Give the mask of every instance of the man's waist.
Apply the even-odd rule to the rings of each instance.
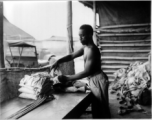
[[[104,74],[102,70],[98,71],[97,71],[91,74],[88,78],[90,78],[99,74],[103,74],[102,73]]]

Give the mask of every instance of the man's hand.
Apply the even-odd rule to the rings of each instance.
[[[69,77],[68,76],[60,75],[59,74],[58,78],[61,83],[65,83],[70,81]]]
[[[57,61],[52,65],[51,70],[54,69],[54,72],[59,66],[59,62]]]
[[[58,80],[58,76],[57,76],[52,79],[53,81],[53,85],[60,83],[59,78]]]
[[[60,75],[53,78],[53,85],[60,83],[65,84],[66,85],[69,81],[70,83],[70,78],[68,76]]]

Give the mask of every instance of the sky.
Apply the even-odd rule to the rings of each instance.
[[[34,37],[35,39],[40,40],[44,40],[49,38],[52,36],[58,36],[67,37],[67,1],[5,1],[3,2],[4,10],[3,8],[4,15],[10,22],[20,28]],[[85,6],[81,3],[77,1],[72,1],[73,23],[73,37],[78,37],[79,27],[83,24],[89,24],[93,26],[93,10]]]

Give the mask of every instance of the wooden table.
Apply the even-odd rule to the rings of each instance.
[[[57,120],[73,118],[77,119],[90,104],[91,102],[91,94],[89,93],[58,93],[54,94],[55,98],[55,99],[44,104],[33,110],[20,118],[18,119],[23,120]],[[24,99],[20,98],[15,98],[6,102],[1,105],[1,119],[6,118],[20,109],[33,102],[33,100]]]

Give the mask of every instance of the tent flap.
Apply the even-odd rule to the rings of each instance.
[[[28,44],[24,42],[12,42],[7,44],[11,47],[36,47],[30,44]]]

